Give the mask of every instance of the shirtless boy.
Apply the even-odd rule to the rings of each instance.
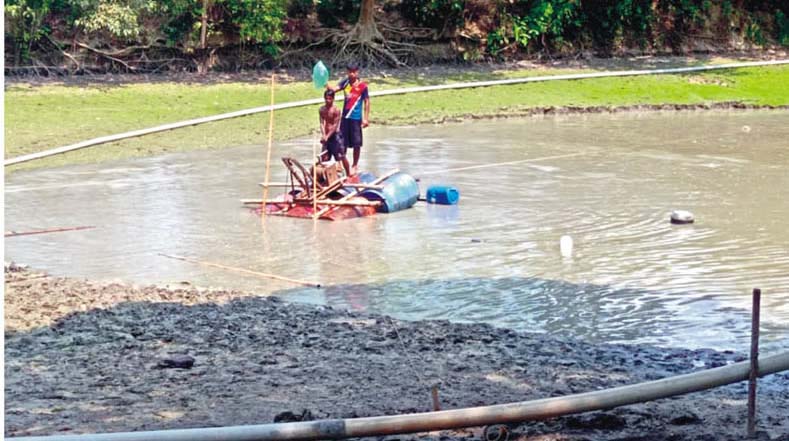
[[[345,155],[346,149],[344,145],[340,131],[341,115],[340,111],[334,105],[334,97],[335,91],[328,89],[324,93],[324,98],[325,104],[319,110],[321,133],[321,142],[325,151],[321,156],[321,160],[324,161],[332,157],[337,161],[342,162],[344,168],[347,176],[351,176],[351,171],[349,162]]]

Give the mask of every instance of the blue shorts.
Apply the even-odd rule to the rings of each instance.
[[[325,144],[328,155],[333,158],[337,161],[341,161],[345,156],[346,149],[344,144],[343,139],[339,132],[337,132],[330,137]]]
[[[363,143],[362,128],[362,121],[348,118],[343,118],[341,124],[341,131],[344,142],[344,146],[347,148],[361,148]]]

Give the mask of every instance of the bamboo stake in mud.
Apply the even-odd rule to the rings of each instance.
[[[438,384],[434,384],[431,389],[432,401],[433,407],[433,411],[440,411],[441,409],[438,393]]]
[[[759,339],[760,317],[760,304],[761,290],[757,288],[753,289],[752,308],[751,343],[750,360],[750,367],[748,389],[748,418],[747,429],[748,437],[752,439],[755,435],[756,417],[756,396],[758,372],[758,355]]]
[[[48,229],[29,231],[24,232],[8,231],[5,232],[4,237],[10,237],[28,235],[41,234],[57,232],[74,231],[80,230],[91,229],[96,228],[93,226],[79,226],[77,227],[51,228]]]
[[[254,275],[260,277],[283,281],[291,283],[320,288],[321,284],[317,282],[300,280],[255,271],[242,268],[232,267],[216,263],[187,258],[187,257],[159,253],[159,255],[168,258],[213,267],[241,273]]]
[[[268,187],[270,172],[271,153],[273,140],[274,116],[274,96],[275,76],[272,72],[270,85],[271,91],[271,98],[270,102],[271,104],[269,128],[267,154],[266,159],[265,184],[263,194],[263,199],[264,201],[268,199]],[[261,210],[261,218],[265,220],[266,208],[265,203]]]

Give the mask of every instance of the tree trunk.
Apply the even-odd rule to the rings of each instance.
[[[392,47],[399,44],[388,41],[378,29],[375,19],[375,0],[362,0],[360,10],[359,19],[350,31],[334,33],[333,38],[339,49],[333,59],[333,63],[350,60],[375,64],[380,60],[396,66],[405,65],[399,60],[397,50]]]
[[[374,17],[375,7],[375,0],[363,0],[361,6],[359,19],[357,25],[359,32],[359,38],[363,41],[371,41],[377,37],[378,35]]]
[[[206,47],[208,14],[209,0],[203,0],[202,3],[201,26],[200,44],[200,48],[205,49]]]

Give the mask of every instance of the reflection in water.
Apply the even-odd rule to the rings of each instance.
[[[17,173],[6,179],[6,226],[14,230],[74,225],[96,225],[94,230],[13,238],[6,241],[6,257],[60,275],[150,283],[190,281],[203,286],[219,286],[261,293],[284,293],[291,298],[407,317],[481,321],[538,332],[559,332],[591,340],[640,342],[695,347],[747,349],[751,288],[763,288],[763,333],[766,347],[789,347],[789,196],[789,163],[787,111],[570,116],[468,123],[459,125],[375,128],[368,130],[361,168],[381,173],[396,167],[419,178],[422,191],[432,184],[451,184],[461,191],[460,205],[450,207],[420,204],[399,213],[334,223],[275,217],[267,217],[264,230],[259,218],[239,205],[239,198],[258,197],[264,166],[260,146],[164,156],[97,166],[79,166]],[[283,282],[258,279],[159,257],[160,251],[293,278],[321,281],[326,290],[298,290]],[[311,139],[276,144],[274,158],[286,155],[307,158],[312,152]],[[668,223],[669,213],[677,208],[694,212],[697,224],[680,226]],[[572,258],[560,255],[560,237],[573,237]],[[284,169],[273,167],[272,181],[284,181]]]

